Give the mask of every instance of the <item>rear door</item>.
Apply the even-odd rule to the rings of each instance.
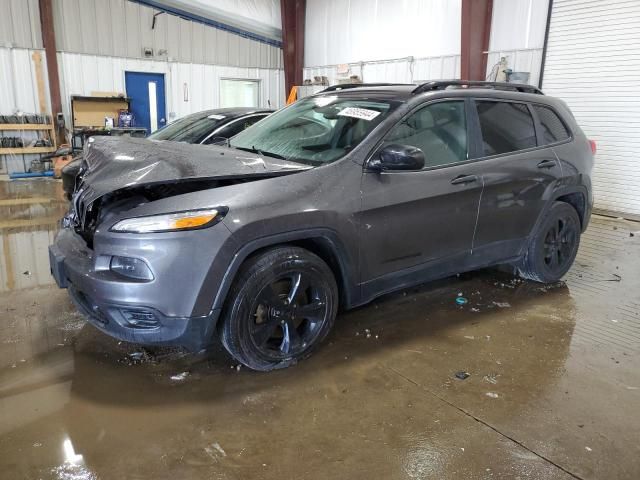
[[[377,172],[365,171],[362,182],[362,209],[360,222],[361,272],[363,282],[382,281],[370,289],[378,292],[400,286],[405,283],[401,275],[414,273],[419,276],[424,269],[447,262],[454,264],[461,262],[468,256],[475,226],[481,189],[480,177],[467,175],[469,168],[467,113],[464,100],[447,100],[430,103],[420,107],[397,124],[385,137],[382,144],[403,144],[420,148],[425,153],[426,163],[424,170],[404,172]]]
[[[477,98],[475,102],[477,114],[477,132],[482,138],[482,161],[478,162],[478,174],[482,175],[483,191],[479,212],[478,225],[473,244],[474,263],[487,263],[517,255],[534,226],[561,175],[560,167],[552,148],[543,144],[538,138],[535,125],[535,114],[528,103],[482,98]]]

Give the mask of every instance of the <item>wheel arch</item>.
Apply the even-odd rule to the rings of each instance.
[[[581,223],[582,231],[586,228],[587,203],[586,194],[576,189],[575,191],[564,193],[560,195],[557,195],[554,201],[560,201],[566,203],[570,205],[575,209],[578,214]]]
[[[240,267],[247,259],[264,251],[279,246],[297,246],[306,249],[315,254],[325,261],[334,274],[339,291],[340,299],[340,305],[347,308],[357,303],[360,290],[357,287],[355,263],[335,231],[328,229],[318,228],[272,235],[252,240],[241,247],[233,257],[226,271],[215,296],[212,309],[221,310],[224,306],[226,298]]]

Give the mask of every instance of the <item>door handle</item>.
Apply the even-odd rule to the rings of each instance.
[[[556,162],[554,160],[550,160],[546,159],[548,160],[544,160],[537,164],[537,167],[540,168],[551,168],[556,166]]]
[[[454,185],[472,183],[477,181],[478,177],[475,175],[460,175],[451,180],[451,184]]]

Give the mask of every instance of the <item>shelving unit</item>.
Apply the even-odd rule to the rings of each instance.
[[[54,124],[28,124],[0,124],[0,131],[43,131],[48,132],[48,136],[53,144],[51,147],[24,147],[0,148],[0,155],[12,155],[35,154],[42,154],[55,152],[57,148],[55,145],[55,140],[52,134],[54,128]]]

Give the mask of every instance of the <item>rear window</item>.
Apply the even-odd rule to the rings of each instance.
[[[512,152],[537,146],[534,122],[526,104],[513,102],[476,101],[483,140],[484,150],[484,155],[488,156]]]
[[[568,139],[570,135],[564,123],[554,111],[550,108],[537,105],[532,105],[539,119],[542,130],[543,145],[554,143]]]

